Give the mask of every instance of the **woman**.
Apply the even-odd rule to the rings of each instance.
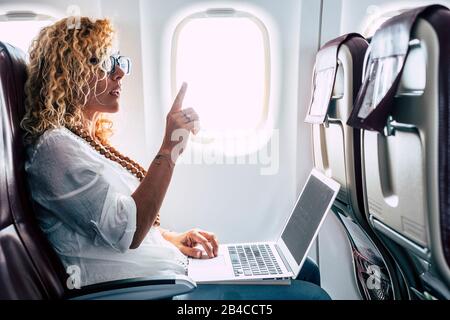
[[[218,241],[213,233],[197,229],[181,233],[172,232],[159,227],[159,210],[166,193],[178,156],[185,149],[189,134],[197,132],[199,117],[192,108],[182,109],[183,98],[186,91],[186,84],[182,86],[166,119],[166,131],[160,150],[147,171],[134,161],[119,152],[109,144],[112,124],[104,114],[118,112],[122,78],[131,72],[131,60],[113,53],[113,28],[108,20],[92,20],[83,16],[77,28],[67,18],[41,30],[31,47],[26,90],[26,113],[21,123],[28,155],[25,167],[40,226],[66,267],[78,267],[82,285],[139,276],[185,274],[187,257],[201,258],[203,250],[210,259],[218,255]],[[293,286],[283,288],[284,294],[292,298],[327,298],[327,294],[312,284],[298,281]],[[211,298],[222,298],[231,293],[223,286],[199,286],[195,294],[184,298],[195,298],[212,289],[217,291]],[[172,141],[171,136],[177,129],[186,133],[180,141]],[[270,292],[272,287],[259,287],[258,293]],[[241,298],[251,298],[253,293],[245,293]]]

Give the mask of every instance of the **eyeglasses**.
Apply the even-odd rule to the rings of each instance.
[[[108,73],[108,75],[114,74],[116,70],[116,65],[118,65],[123,71],[125,75],[129,75],[131,73],[131,69],[132,63],[130,58],[125,56],[115,55],[111,55],[102,65],[103,69]]]
[[[129,75],[131,72],[131,65],[132,67],[131,59],[128,57],[117,55],[111,55],[109,58],[104,61],[102,65],[102,69],[107,72],[108,76],[115,73],[116,69],[116,65],[118,65],[123,71],[125,75]],[[95,65],[99,62],[97,58],[94,57],[89,60],[91,64]]]

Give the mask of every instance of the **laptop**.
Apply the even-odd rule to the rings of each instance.
[[[298,275],[305,260],[308,252],[316,237],[323,222],[335,199],[340,187],[339,183],[327,177],[318,170],[313,168],[290,216],[276,242],[260,242],[227,244],[219,245],[218,257],[210,259],[188,259],[188,276],[197,283],[210,284],[289,284],[291,279],[295,279]]]

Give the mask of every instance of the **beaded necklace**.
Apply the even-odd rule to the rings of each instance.
[[[142,181],[146,174],[147,173],[145,169],[141,167],[138,163],[125,156],[109,144],[103,144],[96,141],[85,129],[80,126],[67,128],[72,132],[86,141],[98,152],[105,157],[109,159],[118,163],[141,181]]]
[[[109,144],[103,144],[96,141],[88,132],[88,131],[81,126],[76,126],[74,127],[67,127],[69,130],[89,143],[92,148],[93,148],[102,155],[107,158],[118,163],[141,181],[143,180],[147,173],[145,169],[136,162],[121,153]],[[159,212],[154,223],[155,227],[160,225],[160,217]]]

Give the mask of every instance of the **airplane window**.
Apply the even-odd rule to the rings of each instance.
[[[3,15],[0,15],[0,41],[8,43],[19,48],[26,53],[27,53],[32,40],[42,28],[54,22],[54,18],[47,15],[41,15],[30,12],[9,12]]]
[[[211,10],[189,16],[178,25],[173,36],[172,49],[172,90],[174,94],[184,81],[188,83],[188,89],[185,99],[185,105],[194,107],[200,117],[201,123],[200,135],[214,137],[214,133],[222,135],[239,136],[238,132],[245,132],[254,131],[261,127],[267,119],[269,94],[270,74],[270,67],[269,44],[267,31],[262,22],[252,15],[228,9],[227,13],[214,14]]]

